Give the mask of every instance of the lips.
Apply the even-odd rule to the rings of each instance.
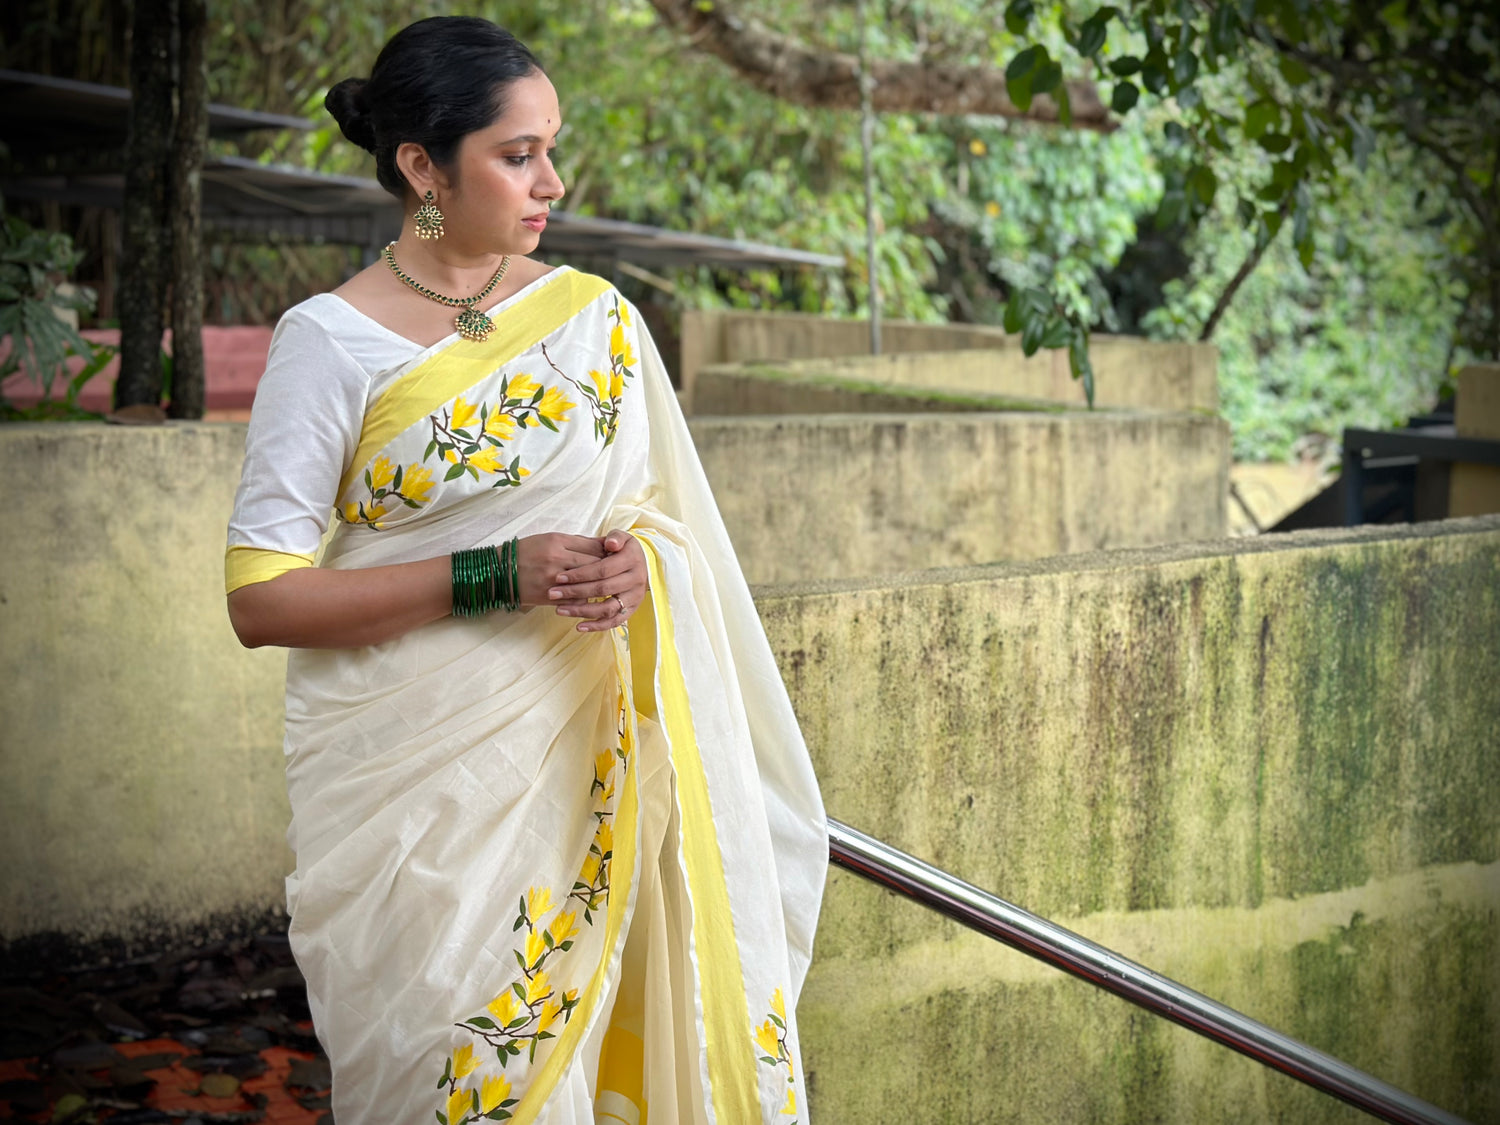
[[[543,231],[547,224],[547,215],[544,213],[521,219],[523,224],[534,231],[539,232]]]

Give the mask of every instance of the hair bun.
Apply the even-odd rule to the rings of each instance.
[[[368,112],[368,107],[364,94],[367,83],[365,79],[349,78],[338,83],[329,90],[324,102],[325,106],[338,123],[343,134],[348,140],[373,154],[376,144],[375,128]]]

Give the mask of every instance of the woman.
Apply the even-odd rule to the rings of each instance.
[[[231,620],[246,645],[289,645],[286,758],[297,871],[287,880],[293,950],[307,979],[315,1026],[333,1064],[333,1112],[342,1125],[431,1121],[660,1122],[805,1122],[794,1004],[806,972],[826,862],[826,825],[809,761],[774,663],[659,358],[630,304],[601,279],[528,260],[562,187],[551,161],[562,120],[555,91],[529,52],[506,32],[481,19],[435,18],[406,27],[382,51],[369,80],[341,82],[326,99],[346,136],[375,154],[380,181],[407,204],[402,234],[377,265],[285,314],[257,395],[225,561]],[[331,517],[337,526],[312,565]]]

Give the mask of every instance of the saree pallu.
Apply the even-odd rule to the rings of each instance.
[[[390,642],[357,650],[294,650],[289,658],[286,751],[296,869],[287,884],[292,948],[306,977],[315,1027],[333,1066],[333,1112],[339,1123],[636,1122],[807,1122],[794,1006],[808,966],[827,860],[826,823],[812,770],[775,664],[658,355],[627,303],[603,280],[563,268],[498,313],[489,341],[449,339],[419,355],[371,401],[337,499],[337,526],[320,565],[344,569],[403,562],[549,530],[591,535],[628,528],[646,549],[652,590],[625,629],[587,634],[545,607],[473,620],[446,618]]]

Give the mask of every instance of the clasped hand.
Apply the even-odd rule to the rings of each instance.
[[[606,631],[625,624],[646,597],[649,583],[645,554],[639,542],[625,531],[613,530],[601,538],[547,532],[523,538],[517,543],[522,605],[552,605],[560,615],[580,618],[579,632]]]

